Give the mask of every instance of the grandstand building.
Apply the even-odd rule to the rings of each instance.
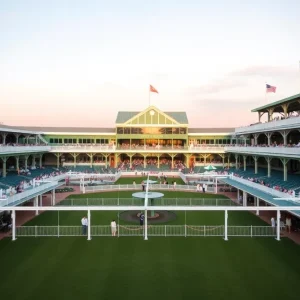
[[[280,205],[274,198],[298,197],[300,189],[300,94],[251,110],[258,115],[258,122],[245,127],[235,128],[189,128],[186,112],[163,112],[153,105],[140,112],[118,112],[114,128],[24,127],[0,126],[0,197],[12,197],[11,201],[6,201],[15,205],[37,197],[51,189],[55,200],[55,188],[63,184],[58,182],[65,179],[63,172],[70,170],[88,173],[116,173],[120,171],[147,171],[158,172],[173,171],[196,174],[204,172],[203,166],[214,165],[220,174],[231,174],[230,178],[225,178],[219,181],[238,189],[237,199],[243,198],[242,204],[246,206],[250,198],[254,198],[254,204],[258,206],[261,200],[268,205]],[[21,194],[27,186],[36,187],[34,180],[46,180],[46,184],[37,191],[33,190],[24,198]],[[267,122],[262,122],[263,114],[267,114]],[[51,181],[50,177],[55,177],[55,182]],[[299,216],[300,211],[292,214]],[[19,188],[21,180],[24,184]],[[24,186],[25,180],[30,182]]]

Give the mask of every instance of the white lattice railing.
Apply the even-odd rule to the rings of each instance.
[[[144,199],[130,198],[72,198],[68,199],[68,198],[61,201],[58,205],[69,206],[120,206],[144,206]],[[162,198],[153,200],[153,205],[158,206],[232,206],[237,204],[230,199],[204,198]]]
[[[148,236],[160,236],[165,237],[176,236],[189,237],[196,236],[201,237],[224,236],[224,225],[209,226],[203,225],[148,225]],[[16,228],[16,237],[51,237],[74,236],[84,236],[81,226],[22,226]],[[228,226],[228,236],[233,237],[235,236],[240,237],[276,237],[276,230],[270,226]],[[132,225],[118,225],[117,232],[117,236],[144,236],[144,226]],[[95,226],[91,226],[91,236],[97,237],[98,236],[111,236],[111,228],[107,225],[99,225]]]

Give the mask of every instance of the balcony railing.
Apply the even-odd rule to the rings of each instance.
[[[203,153],[214,152],[224,152],[225,145],[221,145],[217,144],[217,145],[212,144],[210,145],[200,145],[180,146],[175,145],[173,146],[154,145],[156,146],[139,145],[117,146],[111,145],[73,145],[51,146],[51,152],[69,152],[73,151],[78,152],[89,152],[112,151],[153,151],[182,151],[205,152]]]
[[[275,120],[265,123],[260,123],[248,126],[236,128],[235,131],[236,134],[244,134],[258,132],[262,132],[278,130],[282,130],[296,128],[300,128],[300,116],[296,117],[292,117],[287,119],[279,120]]]
[[[10,196],[0,199],[0,206],[13,205],[14,205],[20,202],[20,203],[25,201],[36,196],[36,195],[49,190],[53,189],[58,186],[58,182],[56,181],[51,181],[53,182],[49,182],[43,183],[38,186],[30,188],[21,193],[20,193]]]
[[[12,146],[0,145],[0,154],[4,154],[19,153],[23,153],[42,152],[47,152],[51,150],[51,148],[52,147],[43,145],[25,146]]]
[[[268,155],[284,157],[295,157],[295,156],[299,158],[300,154],[300,147],[262,147],[256,146],[258,147],[247,146],[249,147],[243,146],[227,146],[229,147],[225,147],[225,152],[243,153],[256,155],[254,154],[257,154]]]

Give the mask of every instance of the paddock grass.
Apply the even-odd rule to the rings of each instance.
[[[88,299],[141,299],[145,300],[160,299],[206,299],[255,300],[264,299],[298,299],[298,285],[300,281],[300,273],[299,246],[285,238],[279,242],[272,238],[243,238],[235,237],[225,241],[220,237],[149,237],[149,241],[144,241],[142,237],[93,237],[90,242],[84,236],[78,237],[17,238],[13,243],[9,237],[0,241],[1,275],[0,286],[1,298],[22,300],[49,299],[77,300]],[[176,212],[178,219],[167,224],[224,225],[224,212]],[[249,212],[229,212],[228,225],[266,225],[258,218]],[[58,225],[58,212],[48,212],[41,214],[25,225]],[[61,225],[79,225],[83,212],[59,212],[59,221]],[[91,219],[93,224],[109,224],[112,219],[117,217],[116,212],[93,212]],[[129,197],[132,192],[112,192],[99,194],[77,195],[71,197]],[[179,192],[165,192],[165,197],[182,196]],[[199,197],[198,193],[183,193],[187,197]],[[215,197],[215,195],[202,194],[201,197]]]

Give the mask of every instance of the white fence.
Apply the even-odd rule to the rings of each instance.
[[[85,189],[86,192],[109,191],[126,190],[141,190],[141,185],[139,184],[133,185],[135,184],[123,184],[121,185],[110,185],[90,186],[86,186]],[[157,184],[150,184],[149,187],[149,191],[154,190],[165,190],[174,191],[178,190],[183,191],[197,191],[197,187],[192,185],[176,185],[176,187],[173,186],[175,185]],[[208,186],[207,191],[207,192],[211,192],[210,193],[215,191],[213,187]]]
[[[72,198],[68,199],[65,199],[58,203],[58,205],[67,206],[120,206],[144,206],[144,199],[130,198],[77,198]],[[230,199],[206,198],[160,198],[158,199],[154,199],[153,204],[156,206],[233,206],[238,205]],[[149,200],[151,199],[151,195],[149,195]]]
[[[147,227],[148,231],[148,236],[172,237],[212,237],[216,236],[221,237],[225,237],[225,229],[224,225],[209,226],[203,225],[202,226],[196,225],[151,225]],[[82,231],[82,226],[22,226],[16,228],[16,237],[56,237],[85,236]],[[276,237],[276,230],[270,226],[228,226],[228,237]],[[144,226],[130,225],[118,225],[117,236],[144,236]],[[110,226],[104,225],[100,225],[96,226],[91,226],[91,237],[112,236]]]

